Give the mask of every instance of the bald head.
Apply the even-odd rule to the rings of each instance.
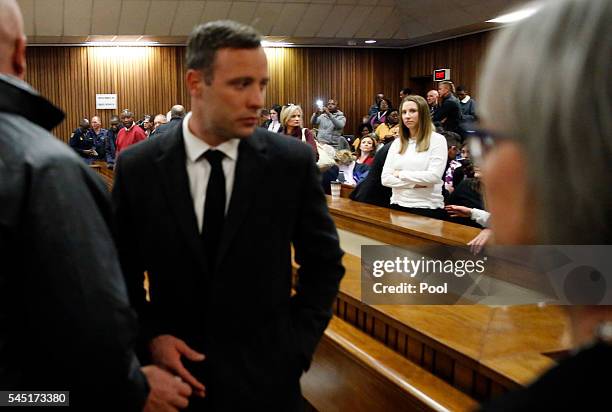
[[[171,117],[172,119],[177,118],[183,118],[185,114],[185,108],[181,105],[176,105],[171,108]]]
[[[23,19],[19,8],[15,0],[0,0],[0,73],[9,74],[23,79],[25,75],[25,57],[26,39],[23,30]]]

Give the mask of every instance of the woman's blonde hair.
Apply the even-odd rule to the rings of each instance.
[[[288,105],[290,106],[285,106],[282,110],[280,116],[280,122],[282,126],[282,127],[286,129],[288,120],[298,111],[299,111],[301,115],[300,122],[300,127],[303,127],[303,113],[304,113],[302,109],[299,105]]]
[[[348,165],[352,163],[355,159],[354,155],[348,150],[340,150],[336,152],[336,162],[341,165]]]
[[[407,102],[413,102],[417,105],[418,113],[418,128],[415,136],[411,136],[416,139],[416,151],[419,152],[427,151],[429,148],[431,136],[435,129],[430,116],[429,107],[426,100],[422,97],[417,95],[409,95],[404,98],[400,105],[400,125],[399,129],[400,143],[400,149],[399,153],[403,154],[406,150],[408,146],[410,137],[410,132],[407,126],[403,123],[402,114],[404,106]]]

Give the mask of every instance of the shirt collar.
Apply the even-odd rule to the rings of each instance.
[[[468,95],[467,94],[465,98],[461,100],[461,103],[465,103],[464,104],[468,102],[470,100],[470,96]]]
[[[185,148],[187,156],[192,162],[198,161],[203,154],[208,150],[211,149],[211,146],[193,134],[190,130],[188,125],[191,117],[191,111],[183,119],[182,127],[184,139]],[[224,153],[226,157],[236,161],[238,152],[239,139],[231,139],[215,147],[214,150],[218,150]]]

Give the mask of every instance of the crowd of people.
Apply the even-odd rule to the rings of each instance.
[[[435,218],[477,227],[486,227],[486,220],[472,218],[472,210],[485,212],[479,168],[474,166],[470,158],[467,137],[476,118],[476,105],[464,86],[455,87],[451,81],[441,81],[436,90],[430,90],[425,98],[413,94],[408,87],[399,91],[400,103],[397,109],[383,93],[376,94],[374,103],[363,116],[354,136],[344,134],[347,120],[335,99],[330,99],[310,116],[310,129],[305,124],[303,109],[299,105],[289,104],[283,106],[276,104],[261,112],[260,127],[292,137],[310,145],[321,169],[323,189],[329,194],[332,180],[356,187],[350,197],[354,200],[399,209]],[[328,154],[334,159],[331,164],[321,159]]]

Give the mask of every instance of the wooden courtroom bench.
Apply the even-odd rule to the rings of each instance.
[[[107,187],[110,192],[113,186],[114,180],[114,172],[108,169],[106,162],[101,161],[97,161],[90,166],[103,180]]]
[[[326,370],[332,382],[340,369],[347,368],[346,359],[352,357],[350,348],[340,348],[341,341],[335,336],[338,322],[347,323],[421,369],[435,376],[469,397],[480,401],[489,399],[510,390],[526,385],[554,364],[553,357],[567,351],[570,345],[569,321],[560,307],[531,305],[502,307],[479,305],[433,305],[429,306],[407,305],[367,305],[361,301],[361,275],[360,258],[349,253],[345,255],[343,262],[347,270],[334,306],[335,317],[321,344],[321,354],[335,350],[341,352],[334,358],[328,354],[322,361],[315,355],[313,366],[319,375]],[[478,233],[478,229],[458,225],[360,203],[341,198],[328,197],[328,206],[339,230],[354,233],[388,244],[403,246],[427,244],[464,245]],[[339,396],[350,390],[342,386],[349,381],[341,380],[331,388],[320,388],[320,391],[337,391]],[[352,394],[357,400],[367,396],[367,392],[357,392]],[[377,360],[378,353],[368,353],[373,360]],[[330,364],[335,358],[339,359],[335,368]],[[435,401],[439,395],[432,393],[429,397]],[[348,342],[355,338],[356,334],[349,334]],[[353,358],[352,362],[359,365],[359,359]]]
[[[314,409],[320,411],[440,411],[472,411],[478,404],[473,399],[363,332],[338,318],[333,318],[315,354],[311,368],[301,379],[303,395]]]

